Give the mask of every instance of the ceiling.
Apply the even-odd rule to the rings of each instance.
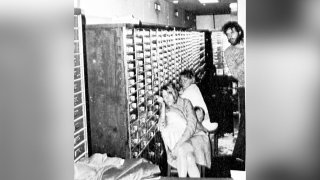
[[[237,2],[237,0],[220,0],[220,2],[219,3],[215,3],[205,4],[205,6],[198,1],[200,0],[179,0],[178,4],[175,5],[177,6],[191,12],[196,15],[200,15],[219,14],[230,14],[230,10],[229,5],[231,3]],[[172,0],[168,0],[166,1],[173,2],[173,0]]]

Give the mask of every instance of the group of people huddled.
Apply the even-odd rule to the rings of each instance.
[[[170,83],[161,89],[162,97],[157,99],[160,104],[160,116],[158,124],[166,149],[167,155],[167,160],[170,165],[177,168],[179,177],[186,177],[188,173],[190,177],[200,177],[200,173],[198,169],[197,164],[211,168],[211,150],[209,138],[207,132],[211,130],[215,130],[217,127],[217,123],[211,123],[208,115],[208,111],[200,91],[195,82],[195,78],[193,72],[189,70],[186,70],[180,73],[180,88],[179,93],[175,84]]]
[[[177,84],[170,83],[162,87],[161,92],[161,96],[157,100],[160,105],[160,115],[158,125],[167,153],[167,161],[169,165],[177,168],[179,177],[200,177],[200,172],[197,165],[200,165],[209,168],[211,167],[211,151],[209,133],[214,131],[218,128],[218,124],[210,122],[210,119],[207,107],[202,95],[198,87],[195,82],[195,74],[190,70],[185,70],[180,73],[179,83]],[[243,31],[240,34],[237,28],[239,25],[232,22],[227,24],[222,28],[232,46],[238,46],[231,49],[236,52],[236,58],[240,57],[238,44],[243,42]],[[230,65],[230,73],[236,73],[232,74],[241,81],[241,85],[244,85],[244,70],[238,68],[243,68],[243,60],[236,59],[236,60],[228,58],[227,65]],[[227,52],[227,56],[233,57],[231,53]],[[242,36],[242,37],[239,41],[239,36]],[[243,50],[243,44],[240,50]]]

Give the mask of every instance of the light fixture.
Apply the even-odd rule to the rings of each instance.
[[[177,18],[179,15],[179,13],[177,9],[175,9],[174,13]]]
[[[237,3],[230,3],[229,5],[231,12],[237,12]]]
[[[217,3],[220,1],[218,0],[199,0],[199,2],[203,4],[212,3]]]
[[[178,4],[179,1],[177,0],[173,0],[173,1],[174,4]]]
[[[154,7],[156,11],[160,11],[161,9],[161,7],[159,3],[156,3],[155,2]]]

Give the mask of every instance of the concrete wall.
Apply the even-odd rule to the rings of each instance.
[[[245,33],[246,31],[246,0],[238,0],[238,22],[242,27]],[[246,32],[245,35],[246,37]]]
[[[224,14],[220,15],[214,15],[215,27],[216,30],[221,30],[221,28],[226,22],[231,21],[238,21],[238,17],[236,15],[228,14]]]
[[[214,30],[214,19],[213,15],[202,15],[200,16],[196,16],[196,26],[197,30]]]
[[[87,23],[89,24],[117,22],[138,22],[140,19],[142,23],[165,25],[181,27],[195,27],[195,15],[191,14],[180,8],[176,8],[174,4],[168,2],[164,0],[74,0],[78,6],[83,10],[87,18]],[[159,3],[161,7],[161,12],[154,10],[154,4],[155,2]],[[174,17],[174,10],[176,9],[180,12],[178,17]],[[189,20],[186,19],[186,13],[190,16]]]

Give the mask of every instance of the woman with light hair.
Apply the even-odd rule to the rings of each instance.
[[[161,91],[163,97],[157,99],[160,104],[160,115],[158,125],[166,148],[168,164],[177,168],[179,177],[186,177],[188,173],[190,177],[200,177],[200,173],[197,164],[211,168],[211,155],[209,138],[201,125],[198,121],[191,102],[187,99],[179,97],[178,92],[172,83],[163,87]]]

